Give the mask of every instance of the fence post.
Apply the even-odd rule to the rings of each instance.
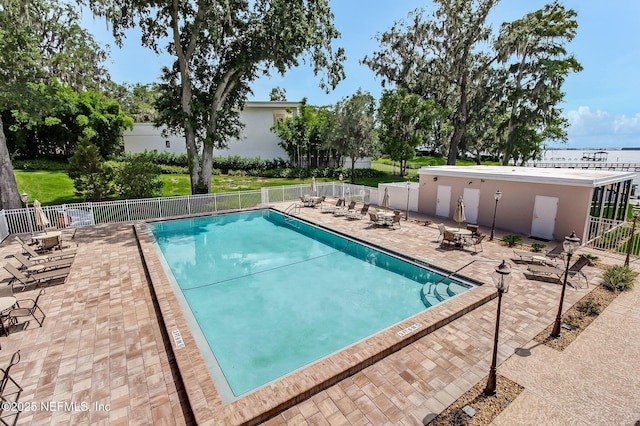
[[[158,203],[159,215],[158,219],[159,218],[163,217],[161,203],[161,199],[159,196],[157,199]]]
[[[187,198],[187,204],[188,212],[189,216],[191,214],[190,203],[191,195],[188,195]]]
[[[240,210],[242,208],[241,203],[241,192],[238,192],[238,198],[239,206]]]
[[[129,204],[129,200],[127,198],[125,201],[125,206],[127,214],[127,219],[128,221],[132,220],[130,218]]]

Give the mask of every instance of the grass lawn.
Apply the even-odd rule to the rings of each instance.
[[[73,183],[65,172],[57,171],[31,171],[15,170],[19,193],[28,192],[30,203],[37,198],[43,205],[53,205],[82,202],[82,198],[75,195]],[[266,187],[301,184],[310,184],[311,179],[297,179],[269,178],[217,175],[212,177],[212,193],[231,192],[249,190],[255,190]],[[188,175],[175,174],[161,176],[164,186],[161,196],[177,196],[190,194],[190,181]],[[385,182],[403,181],[407,179],[397,176],[389,176],[381,178],[365,178],[356,180],[357,184],[377,187],[378,183]],[[332,179],[318,178],[317,182],[326,182]]]

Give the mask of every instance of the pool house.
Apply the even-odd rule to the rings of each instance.
[[[623,221],[626,217],[634,173],[614,171],[523,167],[476,166],[430,166],[419,169],[419,193],[418,212],[432,216],[452,218],[459,198],[464,199],[466,222],[491,227],[495,223],[495,228],[539,239],[560,241],[574,230],[581,241],[587,241],[594,237],[595,223]]]

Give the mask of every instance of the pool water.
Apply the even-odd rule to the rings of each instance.
[[[444,290],[425,293],[445,296],[426,298],[421,292],[425,283],[435,284],[444,278],[437,273],[300,221],[288,219],[275,211],[264,210],[202,218],[157,223],[152,226],[157,243],[233,394],[239,396],[314,362],[425,310],[428,306],[468,289],[467,285],[446,280],[436,286],[447,286]]]

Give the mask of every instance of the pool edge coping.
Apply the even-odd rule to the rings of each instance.
[[[187,322],[155,250],[147,223],[141,221],[134,224],[143,260],[146,264],[168,335],[172,336],[177,329],[184,345],[178,347],[174,338],[170,343],[184,384],[188,399],[198,424],[219,424],[248,425],[262,422],[392,354],[495,298],[498,294],[492,286],[479,286],[431,308],[323,359],[260,388],[229,404],[223,404],[197,344],[188,326]],[[402,257],[413,259],[399,253],[393,252]],[[337,231],[319,226],[332,232]],[[408,329],[412,330],[398,335]],[[379,247],[385,251],[389,249]]]

